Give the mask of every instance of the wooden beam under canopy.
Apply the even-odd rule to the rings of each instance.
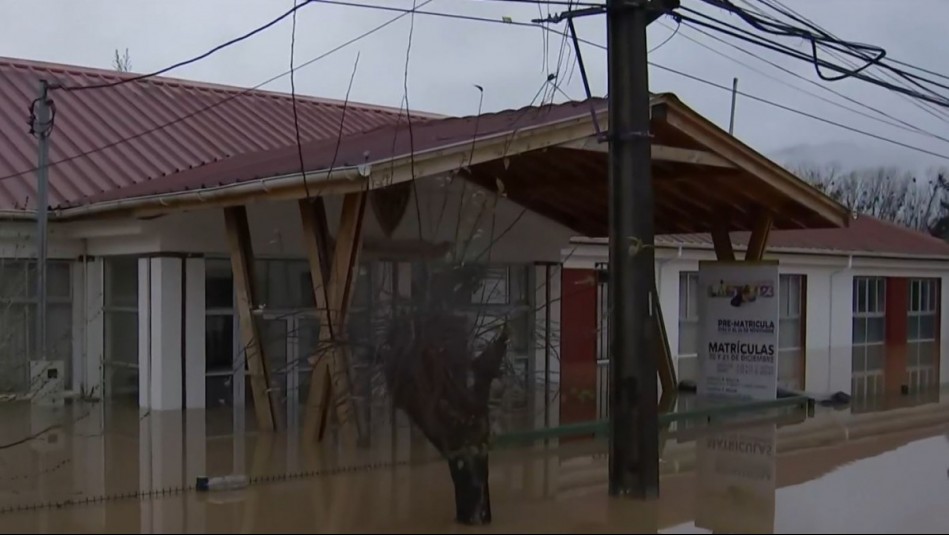
[[[254,312],[257,305],[253,284],[254,280],[254,258],[245,206],[227,207],[224,212],[236,298],[236,306],[238,314],[241,345],[249,376],[254,399],[254,407],[258,425],[261,430],[275,430],[281,412],[278,397],[278,389],[270,389],[270,373],[260,337],[260,330]]]

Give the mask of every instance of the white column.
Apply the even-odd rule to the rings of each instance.
[[[151,258],[151,331],[150,336],[151,358],[151,401],[150,408],[154,410],[178,410],[182,408],[182,294],[182,259],[170,257]]]
[[[185,262],[185,303],[184,307],[185,317],[185,373],[186,409],[204,409],[206,401],[205,391],[206,387],[205,322],[206,317],[205,312],[205,258],[187,258]]]
[[[73,334],[74,343],[80,344],[80,365],[74,368],[74,375],[80,378],[79,390],[92,399],[104,397],[104,324],[104,263],[101,257],[78,262],[77,267],[81,282],[75,286],[76,306],[80,307],[79,319],[74,324],[75,330]]]
[[[827,393],[844,392],[850,394],[851,390],[852,367],[853,295],[853,272],[848,270],[833,274],[830,284],[830,291],[832,303],[831,320],[829,337],[830,341],[829,348],[828,385]]]
[[[944,384],[949,383],[949,276],[944,276],[941,278],[940,291],[940,297],[941,301],[939,315],[940,320],[939,331],[940,340],[939,355],[940,360],[939,367],[940,376],[939,383]]]
[[[805,372],[804,389],[809,392],[820,394],[832,392],[831,380],[832,364],[831,357],[840,351],[832,351],[833,346],[837,341],[832,332],[841,328],[841,322],[850,323],[848,317],[843,313],[851,311],[851,302],[841,303],[831,285],[848,284],[849,280],[844,273],[834,274],[827,270],[805,270],[807,295],[805,301]]]
[[[152,352],[151,341],[151,307],[152,293],[151,289],[152,265],[150,258],[138,258],[138,319],[139,333],[138,337],[139,359],[139,406],[141,410],[151,409],[151,356]]]

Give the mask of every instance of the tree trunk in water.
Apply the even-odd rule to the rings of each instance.
[[[463,454],[449,458],[448,462],[454,486],[456,507],[456,522],[467,525],[479,525],[488,524],[492,521],[488,477],[488,454]]]

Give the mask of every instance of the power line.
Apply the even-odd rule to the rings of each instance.
[[[791,48],[757,36],[744,35],[739,31],[734,31],[728,28],[735,28],[731,25],[720,21],[700,12],[689,10],[699,15],[712,19],[715,23],[706,22],[695,18],[680,14],[676,14],[685,23],[701,26],[786,55],[819,66],[847,74],[847,77],[852,77],[904,94],[945,107],[949,107],[949,100],[941,96],[935,97],[923,94],[913,90],[869,76],[857,70],[849,70],[817,57],[808,55]],[[834,79],[821,75],[825,79]]]
[[[766,39],[699,11],[686,7],[682,9],[714,22],[717,26],[679,14],[683,19],[738,38],[812,63],[819,77],[827,81],[835,81],[850,77],[856,78],[942,106],[949,106],[949,102],[943,96],[920,84],[917,80],[948,90],[949,86],[893,67],[882,62],[887,51],[880,47],[844,41],[832,35],[808,21],[766,3],[766,4],[809,28],[803,29],[778,21],[771,16],[766,20],[732,4],[729,0],[701,0],[707,4],[737,15],[750,25],[763,32],[775,35],[803,38],[811,42],[812,54],[809,56],[791,48]],[[817,52],[818,42],[829,49],[847,53],[866,62],[862,66],[849,70],[819,58]],[[872,66],[877,66],[893,71],[935,97],[931,97],[903,87],[867,75],[862,72]],[[838,76],[828,76],[821,71],[821,66],[842,73]],[[876,53],[874,57],[866,56],[871,52]]]
[[[223,49],[238,43],[268,29],[291,15],[295,16],[297,11],[307,5],[318,0],[305,0],[299,4],[294,3],[294,7],[263,25],[258,27],[251,31],[214,47],[208,51],[200,55],[177,63],[153,72],[122,79],[117,81],[99,84],[76,86],[58,86],[58,88],[68,91],[77,91],[110,88],[158,76],[181,67],[200,61]]]
[[[756,0],[759,2],[788,17],[818,30],[834,38],[838,38],[833,33],[822,27],[815,22],[778,0]],[[898,95],[902,98],[906,100],[916,107],[942,121],[946,121],[949,116],[949,111],[931,104],[912,99],[904,95]],[[945,79],[949,79],[947,76],[931,71],[919,68],[905,62],[891,58],[888,59],[893,62],[918,69]],[[829,53],[849,65],[854,65],[834,51],[830,49]],[[883,74],[888,78],[899,83],[896,75],[884,69]],[[752,0],[744,0],[749,3]],[[915,81],[913,84],[919,86]]]
[[[770,65],[775,68],[857,105],[890,119],[886,120],[866,112],[848,106],[794,85],[789,84],[777,77],[764,72],[736,58],[718,50],[686,34],[683,37],[710,51],[737,63],[761,75],[835,106],[878,122],[907,131],[924,135],[949,142],[949,138],[944,137],[916,126],[890,114],[862,102],[832,88],[801,75],[781,65],[706,31],[699,28],[691,28],[691,29]]]
[[[563,36],[566,32],[542,25],[511,20],[441,12],[418,10],[434,0],[426,0],[418,5],[417,9],[409,9],[358,3],[339,0],[318,0],[322,3],[397,12],[401,13],[386,22],[300,65],[297,69],[303,68],[332,54],[378,31],[411,13],[463,20],[536,28]],[[123,138],[102,146],[68,157],[50,163],[50,167],[86,156],[163,129],[191,118],[257,89],[290,73],[287,71],[247,89],[185,115],[134,135]],[[748,98],[815,120],[919,152],[945,159],[948,157],[932,151],[897,141],[808,113],[740,90],[738,93]],[[730,92],[731,88],[701,78],[651,61],[651,66]],[[36,171],[36,167],[0,177],[0,181]],[[606,46],[581,38],[577,40],[583,43],[606,51]]]
[[[176,118],[129,136],[124,137],[114,141],[49,163],[49,168],[71,161],[91,155],[170,127],[216,108],[254,91],[281,78],[290,74],[289,70],[272,77],[252,87],[247,88]],[[379,31],[403,18],[413,11],[407,10],[401,14],[352,38],[317,56],[310,59],[295,68],[299,70],[328,57],[345,48]],[[38,168],[34,167],[0,177],[0,181],[13,178],[35,172]],[[435,0],[425,0],[418,5],[422,7]]]
[[[919,152],[944,159],[949,161],[949,156],[901,142],[876,134],[850,126],[782,104],[739,90],[738,94],[751,99],[783,110],[857,133]],[[730,92],[733,91],[731,87],[720,84],[668,67],[650,62],[651,66],[685,77],[698,82]]]

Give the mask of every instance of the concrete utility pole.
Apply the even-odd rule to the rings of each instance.
[[[654,248],[654,204],[651,171],[650,96],[648,82],[647,46],[646,30],[649,23],[680,4],[677,0],[607,0],[608,34],[609,104],[610,285],[611,381],[610,399],[611,415],[609,491],[614,496],[626,495],[642,499],[657,498],[659,493],[659,454],[657,352],[654,324],[656,320],[651,296],[655,281]]]
[[[51,101],[49,97],[49,83],[41,79],[38,97],[34,104],[34,121],[32,129],[38,140],[37,187],[36,212],[37,219],[36,240],[37,263],[36,270],[36,290],[37,300],[34,360],[45,360],[47,356],[46,340],[47,342],[47,234],[48,212],[48,171],[49,137],[52,131]]]

